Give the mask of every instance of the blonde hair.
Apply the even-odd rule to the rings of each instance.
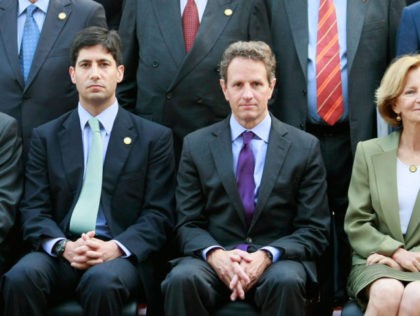
[[[409,72],[420,67],[420,54],[415,55],[406,55],[394,60],[386,71],[382,79],[379,87],[376,91],[376,102],[379,111],[384,120],[392,126],[396,127],[401,126],[401,121],[396,119],[398,114],[393,109],[397,99],[402,93],[407,81],[407,77]]]

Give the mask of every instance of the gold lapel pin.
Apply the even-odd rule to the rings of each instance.
[[[132,140],[130,137],[125,137],[123,140],[124,144],[128,145],[131,144]]]
[[[234,12],[230,9],[225,9],[224,14],[227,16],[231,16],[233,13]]]
[[[61,12],[58,14],[58,18],[61,20],[67,19],[66,18],[67,16],[65,12]]]

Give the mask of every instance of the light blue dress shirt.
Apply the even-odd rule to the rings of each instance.
[[[18,6],[17,29],[17,36],[18,34],[17,42],[18,46],[18,50],[19,54],[22,40],[24,25],[26,20],[26,11],[25,11],[28,6],[32,4],[29,0],[18,0]],[[46,16],[49,3],[49,0],[38,0],[33,4],[39,8],[34,12],[33,16],[40,32],[42,31],[42,28],[45,21]]]
[[[316,50],[317,40],[318,18],[319,0],[308,0],[308,29],[309,33],[308,52],[308,67],[307,71],[308,81],[308,121],[315,124],[326,124],[319,116],[317,112],[317,103],[316,70]],[[338,30],[340,55],[341,73],[345,111],[339,122],[346,121],[348,120],[348,76],[347,43],[347,34],[346,30],[347,16],[347,0],[334,0],[336,11]]]

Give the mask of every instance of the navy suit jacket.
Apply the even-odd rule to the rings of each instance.
[[[92,0],[50,0],[48,10],[27,82],[25,85],[20,66],[17,41],[17,20],[18,0],[0,0],[0,111],[9,114],[18,120],[22,132],[25,157],[29,144],[29,139],[33,128],[56,118],[77,106],[78,97],[77,92],[70,79],[68,69],[70,64],[69,55],[69,49],[75,33],[86,27],[94,25],[106,27],[105,13],[102,6]],[[60,13],[65,13],[65,19],[58,18]]]
[[[118,88],[118,98],[124,108],[128,108],[141,116],[163,124],[173,129],[177,152],[181,149],[182,138],[187,134],[197,129],[221,120],[230,114],[230,109],[220,88],[218,67],[224,50],[233,42],[240,40],[254,40],[271,41],[266,11],[263,0],[208,0],[194,45],[188,55],[185,50],[179,0],[126,0],[119,30],[122,38],[124,61],[126,68],[124,79]]]
[[[174,162],[172,136],[169,129],[134,115],[119,107],[111,134],[104,163],[101,202],[112,236],[131,251],[137,262],[141,263],[162,248],[174,223]],[[22,222],[24,239],[30,242],[36,250],[40,249],[42,239],[64,237],[75,239],[69,232],[69,223],[72,212],[81,190],[84,166],[81,128],[77,110],[74,110],[34,130],[26,170],[25,193],[21,208]],[[132,140],[129,145],[123,141],[127,136]]]
[[[397,43],[397,55],[412,54],[420,53],[420,3],[415,3],[403,9],[398,32]]]

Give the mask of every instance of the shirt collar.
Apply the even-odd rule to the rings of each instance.
[[[108,135],[111,133],[114,122],[118,112],[118,103],[116,100],[113,104],[96,116],[96,117],[100,122],[102,127]],[[80,124],[82,131],[84,128],[88,120],[93,117],[89,112],[85,110],[81,104],[79,102],[78,107],[78,113],[80,120]]]
[[[35,5],[39,8],[38,9],[42,11],[46,14],[48,9],[49,1],[50,0],[38,0],[33,4]],[[25,11],[28,6],[32,4],[29,0],[17,0],[19,1],[18,16],[19,16]]]
[[[230,118],[230,123],[232,142],[236,140],[245,131],[251,131],[260,139],[261,139],[267,143],[268,143],[269,136],[271,127],[271,118],[270,114],[267,114],[265,118],[257,125],[254,128],[250,129],[246,129],[241,125],[239,123],[232,114]]]

